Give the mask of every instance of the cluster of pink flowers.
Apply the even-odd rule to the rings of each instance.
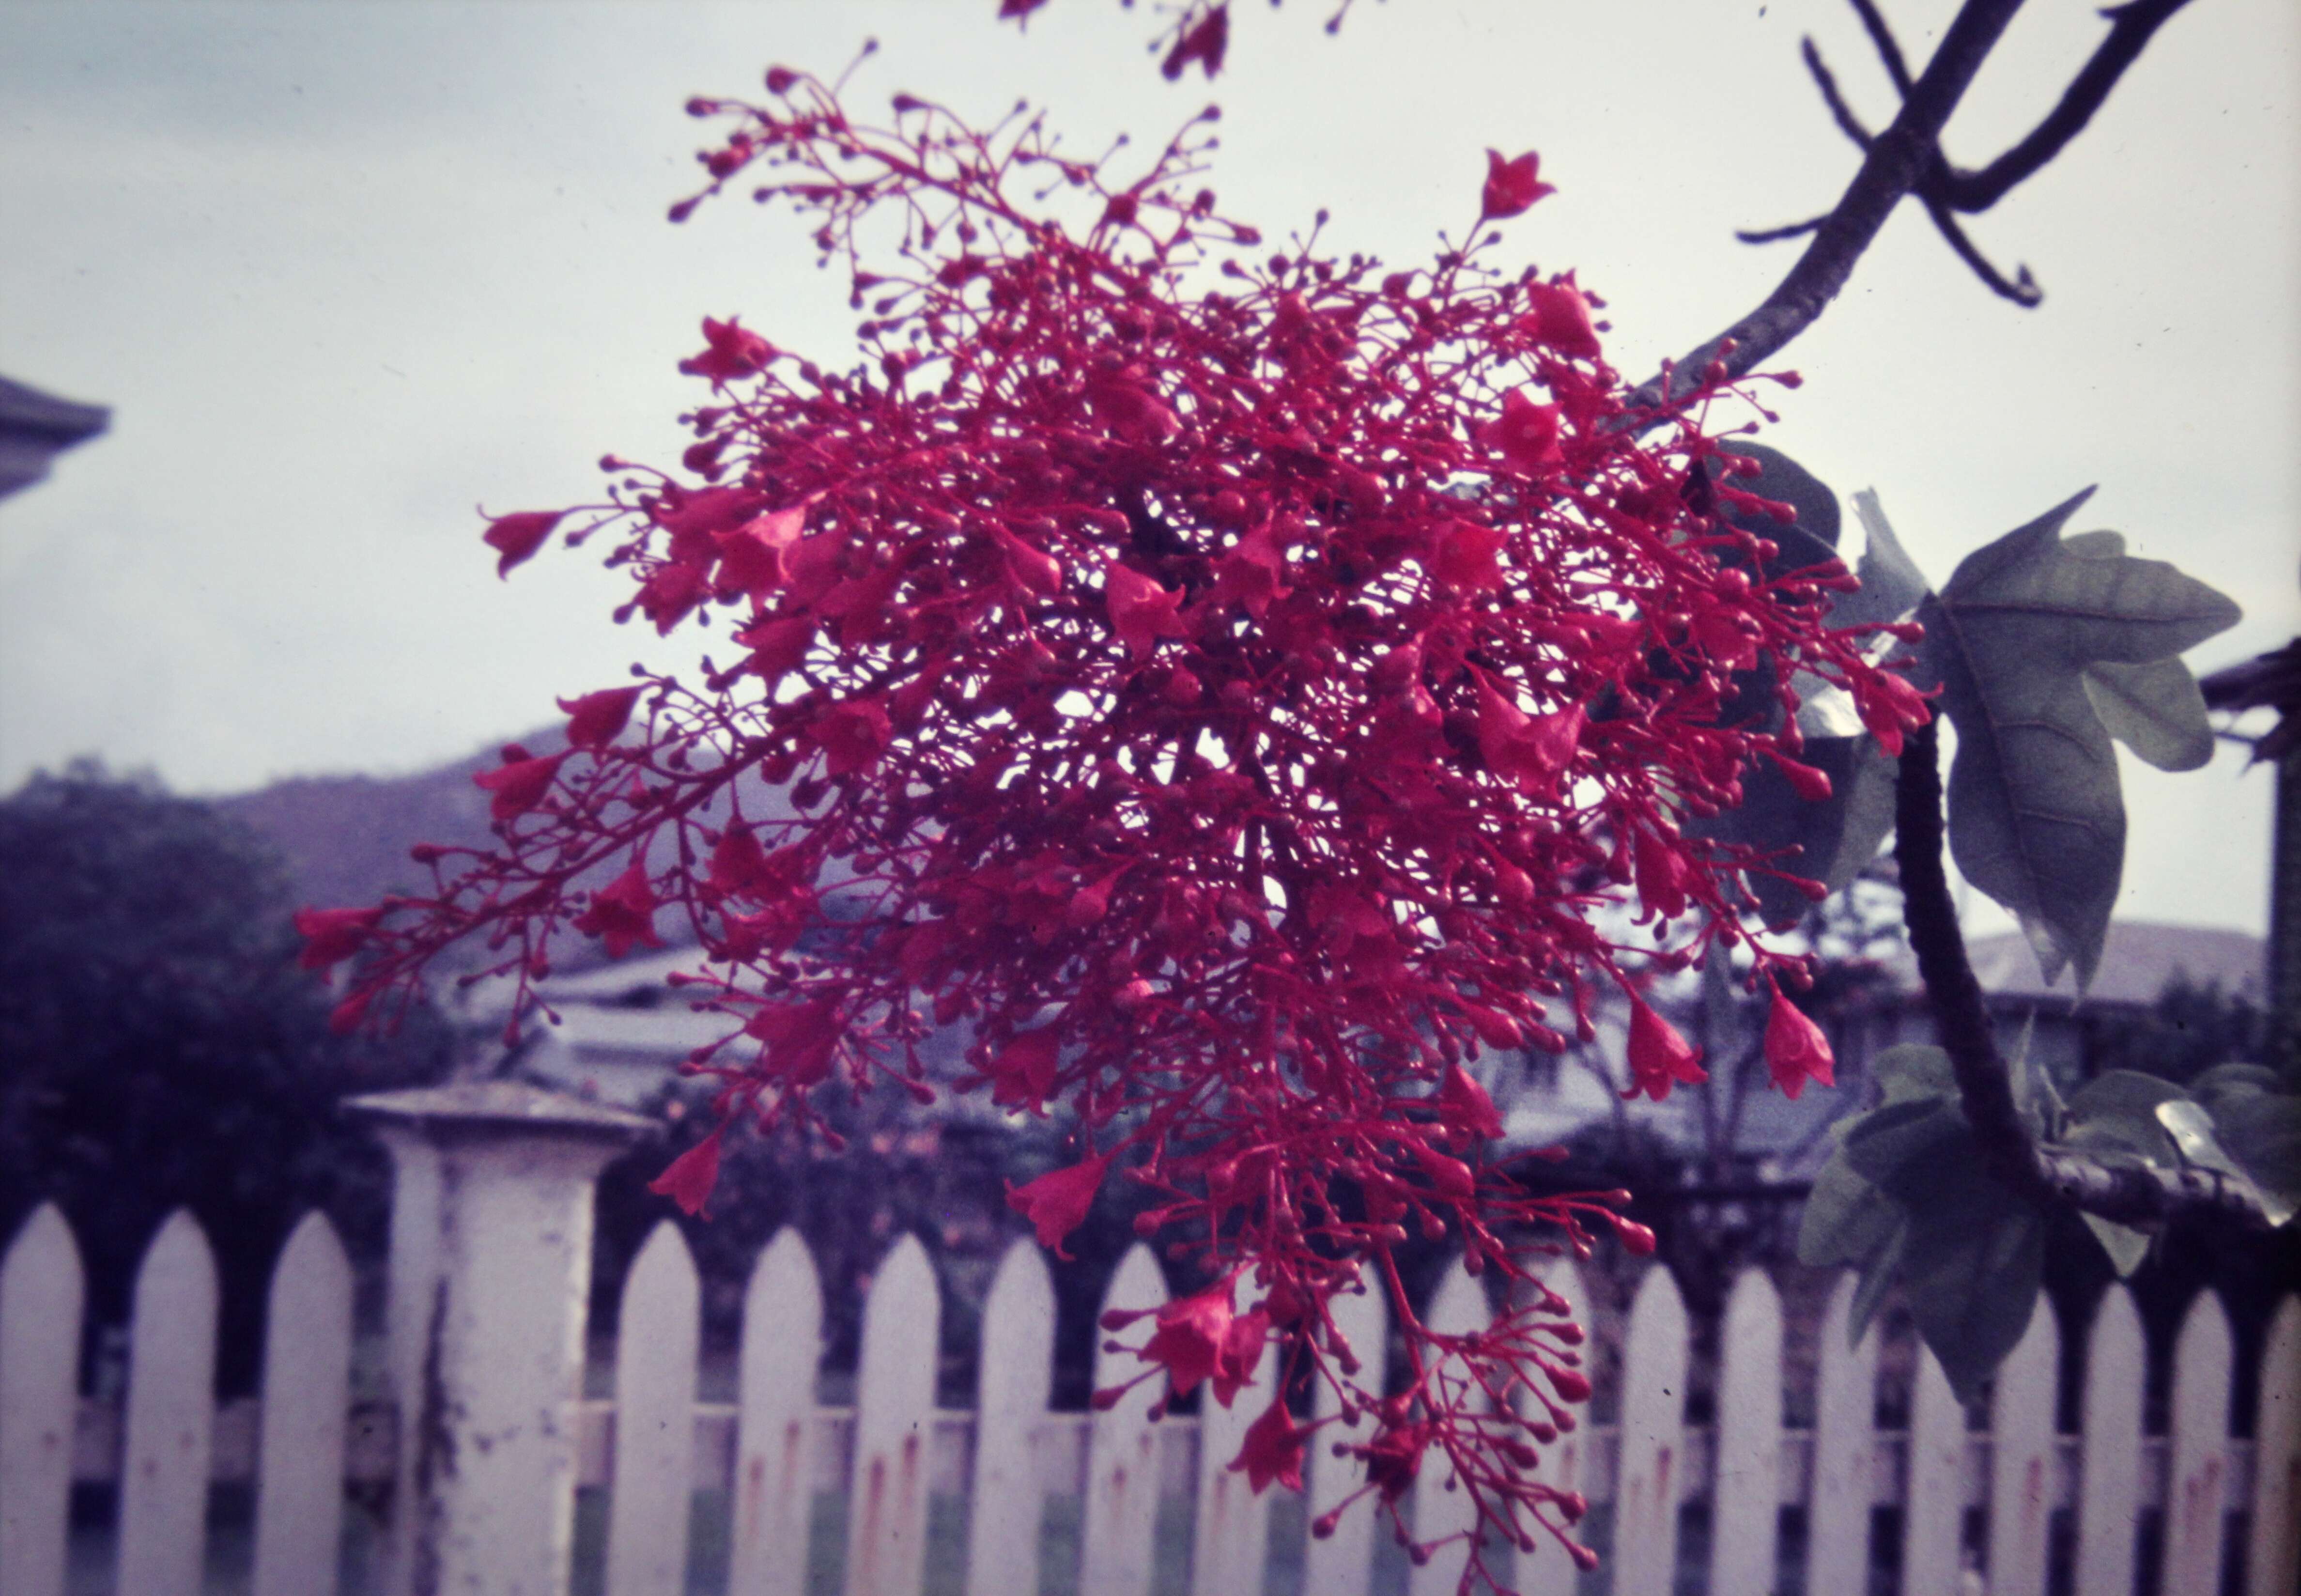
[[[1131,180],[1065,155],[1026,117],[983,134],[909,96],[871,128],[815,78],[776,69],[763,104],[696,103],[729,127],[704,158],[714,190],[741,175],[814,219],[816,247],[851,271],[866,365],[834,373],[717,319],[684,367],[712,388],[677,472],[615,463],[606,504],[493,518],[485,537],[507,572],[552,539],[606,540],[634,586],[617,618],[719,631],[701,668],[567,699],[568,748],[483,773],[500,843],[484,854],[432,848],[433,896],[306,916],[314,963],[355,962],[342,1016],[354,1024],[453,940],[479,932],[525,990],[570,931],[620,956],[679,922],[699,947],[689,990],[727,1025],[687,1066],[719,1080],[718,1114],[820,1135],[820,1094],[892,1081],[926,1100],[941,1084],[1075,1127],[1076,1161],[1012,1192],[1044,1244],[1059,1249],[1110,1178],[1158,1194],[1142,1227],[1220,1283],[1160,1310],[1139,1349],[1147,1372],[1227,1400],[1275,1339],[1290,1391],[1324,1382],[1370,1423],[1345,1444],[1392,1512],[1420,1469],[1446,1468],[1477,1505],[1471,1578],[1490,1546],[1569,1535],[1583,1504],[1528,1472],[1587,1391],[1562,1304],[1535,1278],[1544,1258],[1607,1233],[1651,1250],[1617,1191],[1557,1194],[1495,1149],[1502,1126],[1467,1060],[1590,1039],[1603,994],[1628,995],[1635,1082],[1655,1096],[1701,1074],[1694,1052],[1640,996],[1646,981],[1743,940],[1741,870],[1770,865],[1680,827],[1736,802],[1751,761],[1773,760],[1811,787],[1793,718],[1729,720],[1737,680],[1769,656],[1851,689],[1882,737],[1924,720],[1925,707],[1823,619],[1840,565],[1778,572],[1772,545],[1720,518],[1736,464],[1709,418],[1754,409],[1719,372],[1692,372],[1661,409],[1635,412],[1600,346],[1599,301],[1566,277],[1492,270],[1495,227],[1546,195],[1533,158],[1494,155],[1471,232],[1421,269],[1263,246],[1197,185],[1206,117]],[[1418,1231],[1505,1277],[1514,1306],[1475,1336],[1433,1333],[1405,1298],[1392,1253]],[[1402,1328],[1409,1384],[1385,1390],[1383,1349],[1348,1348],[1328,1310],[1366,1270]],[[1828,1074],[1820,1034],[1778,992],[1797,965],[1751,945],[1778,997],[1767,1053],[1786,1089]],[[1280,1400],[1253,1425],[1239,1467],[1293,1484],[1314,1433]],[[659,1189],[699,1209],[716,1170],[716,1133],[667,1172]],[[954,1024],[973,1028],[964,1078],[933,1081],[921,1044]],[[1643,904],[1636,945],[1603,905]]]

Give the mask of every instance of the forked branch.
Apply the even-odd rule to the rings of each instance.
[[[2089,121],[2157,30],[2189,0],[2134,0],[2104,10],[2110,31],[2055,104],[2028,134],[1977,171],[1953,167],[1940,151],[1941,132],[2022,0],[1966,0],[1923,71],[1912,78],[1898,42],[1874,0],[1850,0],[1902,100],[1897,114],[1882,132],[1872,134],[1862,123],[1811,42],[1803,46],[1808,69],[1839,128],[1862,150],[1863,162],[1836,206],[1824,214],[1788,225],[1737,234],[1746,243],[1812,238],[1797,263],[1758,306],[1644,385],[1638,397],[1655,402],[1678,369],[1697,373],[1720,359],[1732,377],[1748,373],[1780,350],[1814,322],[1843,287],[1900,200],[1920,197],[1945,241],[1993,292],[2028,306],[2043,297],[2025,267],[2008,276],[1991,264],[1958,225],[1956,216],[1984,211],[2054,159]]]
[[[1720,362],[1730,377],[1747,374],[1811,326],[1848,281],[1854,267],[1900,201],[1914,189],[1936,157],[1941,131],[2022,0],[1965,0],[1924,72],[1913,82],[1892,123],[1865,144],[1861,166],[1837,205],[1812,228],[1812,239],[1791,270],[1758,306],[1644,385],[1633,399],[1657,405],[1678,369],[1696,375]]]

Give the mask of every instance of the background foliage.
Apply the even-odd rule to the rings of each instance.
[[[427,1005],[390,1040],[331,1036],[326,989],[297,964],[285,877],[255,833],[147,780],[115,779],[85,763],[60,776],[38,775],[0,805],[0,1238],[42,1200],[55,1200],[71,1222],[88,1267],[92,1325],[124,1321],[135,1265],[160,1221],[180,1206],[194,1212],[214,1246],[222,1280],[222,1384],[246,1390],[256,1374],[261,1308],[272,1261],[291,1224],[310,1207],[326,1209],[357,1257],[379,1257],[385,1236],[389,1174],[380,1148],[338,1116],[342,1095],[436,1079],[449,1062],[449,1032]]]

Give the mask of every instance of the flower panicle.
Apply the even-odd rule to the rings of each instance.
[[[1736,804],[1747,768],[1795,759],[1795,737],[1728,710],[1768,658],[1849,689],[1883,739],[1924,713],[1827,622],[1817,581],[1760,581],[1770,549],[1705,508],[1708,464],[1748,391],[1712,372],[1644,412],[1604,358],[1599,298],[1572,279],[1493,270],[1495,229],[1411,272],[1301,241],[1271,255],[1201,187],[1208,124],[1196,121],[1134,174],[1066,154],[1028,113],[981,131],[917,99],[874,130],[818,79],[777,68],[762,104],[705,104],[731,127],[706,159],[712,191],[748,172],[851,270],[861,363],[826,371],[731,316],[707,318],[686,364],[701,397],[678,471],[608,461],[609,497],[562,541],[598,539],[630,586],[615,618],[710,640],[699,667],[565,698],[566,748],[513,751],[485,773],[496,846],[431,851],[431,891],[383,912],[313,911],[306,962],[350,965],[355,1018],[460,938],[481,938],[523,1007],[570,934],[616,957],[686,940],[698,948],[686,998],[721,1025],[685,1067],[718,1083],[720,1114],[822,1134],[824,1094],[891,1083],[920,1098],[965,1090],[1075,1127],[1078,1153],[1008,1195],[1044,1246],[1065,1249],[1119,1172],[1157,1197],[1144,1227],[1219,1288],[1162,1308],[1135,1341],[1143,1377],[1235,1400],[1275,1358],[1280,1391],[1309,1380],[1374,1424],[1345,1444],[1391,1509],[1425,1466],[1460,1479],[1498,1544],[1569,1538],[1580,1506],[1528,1472],[1588,1391],[1544,1268],[1607,1238],[1651,1252],[1620,1192],[1555,1192],[1510,1151],[1478,1060],[1593,1040],[1607,995],[1743,944],[1741,870],[1765,863],[1680,823]],[[1440,1335],[1412,1313],[1392,1256],[1415,1238],[1447,1239],[1520,1305],[1474,1335]],[[1657,1097],[1703,1074],[1692,1047],[1632,995],[1633,1089]],[[1295,1483],[1313,1433],[1266,1397],[1237,1464],[1253,1485]],[[1335,1305],[1367,1289],[1383,1293],[1410,1350],[1410,1388],[1385,1393],[1381,1349],[1351,1347]],[[1481,203],[1487,220],[1520,214],[1548,191],[1532,159],[1494,156]],[[1778,1009],[1767,1056],[1785,1085],[1828,1078],[1826,1050]],[[486,536],[506,568],[537,553],[562,521],[498,516]],[[1659,952],[1628,952],[1593,920],[1615,903],[1672,929]],[[657,1182],[692,1212],[708,1198],[716,1139]],[[925,1043],[946,1026],[969,1036],[958,1070]]]

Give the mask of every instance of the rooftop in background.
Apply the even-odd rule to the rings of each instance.
[[[0,376],[0,498],[44,479],[55,455],[104,431],[111,416],[107,408],[66,401]]]
[[[2222,993],[2258,1007],[2265,1006],[2264,944],[2260,937],[2239,931],[2135,921],[2112,923],[2096,978],[2085,996],[2086,1006],[2150,1007],[2178,975],[2192,986],[2217,985]],[[1983,991],[1994,999],[2029,1002],[2055,998],[2073,1002],[2077,996],[2073,973],[2065,970],[2058,982],[2048,984],[2025,937],[2011,932],[1973,939],[1968,945],[1969,957]],[[1910,990],[1919,990],[1913,961],[1906,957],[1897,962],[1896,974]]]

